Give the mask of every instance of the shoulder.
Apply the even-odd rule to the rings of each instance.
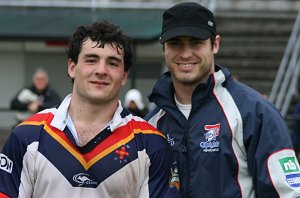
[[[242,107],[247,109],[258,110],[265,110],[276,111],[276,109],[274,105],[260,93],[254,89],[242,83],[235,81],[231,81],[227,88],[228,91],[230,95],[231,95],[238,107]]]
[[[50,125],[50,123],[52,120],[54,116],[51,112],[50,112],[43,111],[33,115],[24,121],[22,122],[13,129],[13,131],[16,135],[23,136],[39,136],[39,134],[43,129],[45,125]]]
[[[235,81],[229,81],[225,88],[222,92],[221,96],[217,96],[223,106],[227,104],[227,113],[232,113],[234,109],[237,109],[236,113],[240,114],[244,127],[247,126],[250,128],[254,128],[254,126],[261,127],[262,123],[266,124],[267,123],[271,124],[272,123],[279,127],[286,128],[283,118],[277,108],[270,101],[265,98],[258,92],[252,88],[245,85],[239,82]]]
[[[140,118],[137,119],[137,116],[133,116],[133,119],[131,121],[132,130],[134,134],[139,135],[137,134],[148,136],[148,135],[157,136],[161,138],[165,139],[165,137],[163,133],[162,133],[152,125],[145,120]]]
[[[167,142],[166,138],[164,134],[149,123],[143,119],[136,116],[132,116],[132,119],[127,124],[127,129],[131,131],[132,137],[137,141],[135,142],[141,143],[140,147],[141,146],[148,150],[152,150],[152,151],[156,150],[163,149],[167,146]]]

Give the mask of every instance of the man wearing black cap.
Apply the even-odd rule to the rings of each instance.
[[[174,176],[170,181],[176,181],[183,197],[189,198],[208,197],[206,198],[224,197],[300,197],[300,169],[291,142],[287,126],[277,109],[254,90],[234,80],[228,70],[214,62],[214,56],[219,50],[220,37],[216,32],[216,22],[212,13],[207,9],[199,4],[190,2],[177,4],[164,12],[161,37],[160,41],[163,46],[165,58],[169,71],[163,74],[155,85],[149,98],[150,102],[154,102],[157,107],[145,118],[166,135],[173,150],[174,170]]]

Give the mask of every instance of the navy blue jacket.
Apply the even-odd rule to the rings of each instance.
[[[173,150],[173,157],[179,171],[180,188],[182,196],[186,198],[249,197],[296,197],[300,195],[300,176],[299,165],[294,152],[286,123],[276,108],[259,93],[237,81],[233,80],[228,70],[216,65],[216,72],[210,76],[206,84],[200,84],[195,90],[192,96],[192,107],[188,121],[177,107],[174,98],[174,89],[169,71],[163,74],[154,87],[152,93],[149,97],[150,102],[154,102],[158,107],[147,115],[146,119],[166,135]]]

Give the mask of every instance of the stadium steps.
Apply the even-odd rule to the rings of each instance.
[[[216,12],[217,30],[221,37],[221,42],[219,52],[216,58],[216,62],[229,68],[232,74],[238,78],[238,80],[246,84],[264,94],[269,95],[279,66],[298,12],[274,11],[248,11],[233,11],[227,10],[225,11]]]

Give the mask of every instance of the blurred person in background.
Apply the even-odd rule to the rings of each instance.
[[[134,116],[124,109],[119,98],[120,91],[127,81],[129,70],[132,65],[132,40],[122,32],[119,27],[107,22],[96,22],[89,26],[79,26],[70,39],[68,51],[68,74],[73,83],[72,93],[66,96],[58,107],[46,109],[32,116],[13,129],[1,152],[0,185],[0,198],[10,197],[35,198],[44,197],[75,198],[91,197],[112,198],[153,198],[164,197],[169,191],[173,192],[173,188],[169,188],[169,178],[171,167],[171,157],[170,148],[164,135],[140,117]]]
[[[282,197],[287,198],[300,197],[300,170],[291,141],[288,128],[278,109],[255,90],[233,79],[228,69],[215,63],[214,56],[219,52],[220,36],[216,31],[216,23],[213,13],[206,8],[195,2],[188,2],[178,4],[165,11],[163,15],[162,31],[160,39],[169,71],[161,75],[149,97],[150,102],[154,102],[158,107],[147,115],[146,119],[166,135],[173,151],[175,175],[179,175],[179,184],[182,196],[186,198],[215,198],[219,197],[242,198],[256,197],[261,198]]]
[[[133,114],[138,116],[142,118],[148,113],[148,110],[145,105],[143,101],[143,97],[140,91],[136,89],[131,89],[126,93],[125,97],[124,106],[127,110]]]
[[[10,104],[10,109],[14,110],[18,110],[17,117],[18,123],[26,119],[30,116],[42,110],[58,105],[61,101],[60,97],[54,89],[50,86],[48,74],[45,70],[41,68],[37,68],[32,77],[32,84],[29,86],[21,89],[11,101]]]

